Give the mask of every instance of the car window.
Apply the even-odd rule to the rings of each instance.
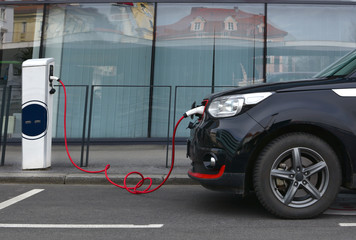
[[[354,50],[338,60],[322,71],[313,77],[316,78],[322,78],[339,77],[346,76],[352,73],[356,70],[356,50]]]

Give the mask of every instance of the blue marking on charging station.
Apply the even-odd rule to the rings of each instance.
[[[32,104],[25,106],[22,110],[22,133],[28,136],[33,137],[37,136],[45,132],[47,128],[47,110],[44,106],[37,104]]]

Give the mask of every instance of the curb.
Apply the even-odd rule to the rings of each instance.
[[[78,184],[82,184],[111,185],[103,174],[98,175],[92,174],[80,174],[44,173],[0,173],[0,183],[5,183],[9,184],[13,183],[36,184],[67,184],[71,185]],[[169,179],[166,181],[165,185],[198,185],[198,183],[185,175],[171,175]],[[117,174],[109,174],[109,178],[115,183],[122,185],[125,177],[125,175]],[[148,177],[152,178],[152,185],[159,185],[164,179],[165,175],[148,175]],[[133,175],[127,179],[127,185],[134,185],[138,183],[141,179],[141,177]]]
[[[51,174],[47,174],[40,173],[42,174],[36,173],[0,173],[0,183],[18,183],[39,184],[64,184],[65,182],[66,175],[64,174],[53,173]]]

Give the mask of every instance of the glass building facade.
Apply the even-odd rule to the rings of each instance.
[[[0,71],[1,121],[2,135],[6,134],[9,141],[21,141],[21,64],[25,59],[51,57],[55,59],[55,72],[68,87],[68,137],[73,140],[90,136],[92,141],[115,141],[148,142],[161,141],[172,135],[173,124],[196,101],[201,101],[207,94],[230,88],[255,84],[296,80],[311,77],[340,57],[356,47],[356,3],[352,1],[326,1],[322,4],[318,1],[287,1],[283,4],[271,1],[215,3],[200,1],[194,3],[161,1],[151,2],[122,3],[115,1],[3,1],[0,5]],[[58,86],[55,100],[53,137],[57,139],[63,139],[63,93]],[[183,138],[190,133],[182,126],[176,135]]]

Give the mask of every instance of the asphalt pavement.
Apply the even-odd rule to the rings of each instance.
[[[110,164],[110,169],[108,169],[108,175],[115,183],[122,184],[125,177],[129,172],[136,171],[141,173],[146,177],[152,178],[153,184],[157,184],[161,183],[168,173],[171,165],[171,147],[169,147],[167,156],[167,147],[164,145],[97,145],[89,147],[88,162],[87,167],[83,167],[85,170],[94,171],[105,169],[106,164]],[[65,149],[64,145],[53,145],[52,152],[51,167],[46,169],[38,170],[22,170],[22,159],[21,146],[7,146],[4,166],[0,166],[0,183],[28,183],[45,184],[49,183],[54,184],[110,184],[106,179],[104,173],[93,174],[82,172],[73,166],[68,157]],[[190,167],[190,160],[186,158],[186,145],[176,145],[174,168],[166,184],[190,184],[198,184],[187,176],[187,172]],[[81,146],[75,145],[70,145],[69,150],[73,160],[78,165],[80,165],[81,159]],[[135,184],[142,178],[135,173],[128,178],[128,184]],[[84,149],[83,160],[84,166],[86,162],[86,149]]]
[[[0,230],[1,240],[76,239],[153,239],[158,240],[177,239],[197,239],[282,240],[314,240],[355,239],[356,227],[355,202],[355,194],[347,194],[339,195],[333,209],[337,209],[347,202],[348,211],[340,211],[336,214],[325,213],[314,219],[300,220],[286,220],[277,218],[267,212],[258,202],[256,196],[250,195],[245,198],[238,198],[232,194],[210,191],[200,186],[184,185],[168,185],[151,194],[139,195],[133,195],[110,186],[100,185],[29,184],[0,184]]]

